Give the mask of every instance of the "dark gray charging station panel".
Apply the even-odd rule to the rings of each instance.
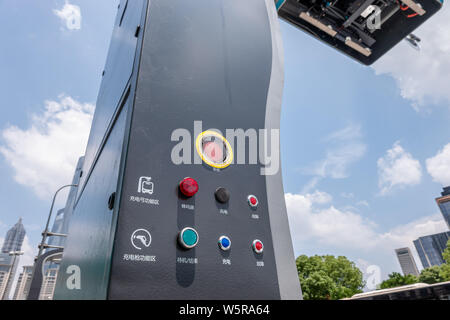
[[[283,80],[283,54],[277,14],[273,0],[121,0],[87,150],[83,173],[55,293],[57,299],[301,299],[301,294],[285,206],[279,155],[279,129]],[[188,177],[188,184],[179,184]],[[179,233],[188,229],[182,238]]]

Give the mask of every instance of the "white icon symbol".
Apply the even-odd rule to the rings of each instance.
[[[151,182],[152,177],[146,177],[142,176],[144,177],[140,177],[139,181],[138,190],[139,193],[148,194],[152,195],[154,191],[154,184],[155,183]]]
[[[134,248],[140,250],[145,247],[148,248],[152,242],[152,238],[150,232],[145,229],[139,229],[135,231],[134,231],[131,237],[131,242]]]

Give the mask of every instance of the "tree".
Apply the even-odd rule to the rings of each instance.
[[[450,239],[447,243],[447,246],[443,253],[443,257],[446,262],[445,264],[441,265],[440,270],[440,276],[442,279],[442,281],[450,281]]]
[[[441,268],[438,266],[433,266],[422,270],[419,277],[419,282],[423,283],[432,284],[437,283],[445,281],[444,280],[441,275]]]
[[[380,289],[384,289],[397,287],[416,283],[418,282],[418,277],[415,276],[410,274],[405,276],[397,272],[392,272],[394,273],[389,274],[388,279],[383,281],[380,285]]]
[[[302,255],[297,258],[296,263],[304,298],[306,300],[332,299],[332,300],[350,297],[357,293],[361,293],[365,285],[362,272],[356,267],[354,263],[350,261],[345,257],[341,256],[337,257],[330,255],[306,257],[306,255]]]
[[[448,281],[450,281],[450,263],[446,263],[446,264],[441,265],[440,270],[440,274],[439,274],[442,279],[443,282]]]

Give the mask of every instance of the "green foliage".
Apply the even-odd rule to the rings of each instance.
[[[309,257],[302,255],[297,258],[296,263],[304,298],[306,300],[340,299],[352,296],[357,293],[361,293],[365,285],[362,272],[356,267],[354,263],[350,261],[345,257],[341,256],[337,257],[330,255]]]
[[[438,266],[433,266],[422,270],[419,277],[419,282],[423,283],[432,284],[437,283],[445,281],[444,280],[440,274],[441,268]]]
[[[447,264],[450,264],[450,240],[448,240],[446,249],[445,249],[443,253],[443,257]]]
[[[442,281],[450,281],[450,239],[447,243],[447,247],[444,251],[443,253],[443,257],[446,262],[445,264],[441,265],[440,270],[440,276],[442,279]]]
[[[383,281],[380,285],[380,289],[384,289],[397,287],[416,283],[418,282],[418,277],[417,277],[413,275],[408,275],[404,276],[401,274],[397,272],[392,272],[394,273],[389,274],[388,279]]]
[[[443,282],[448,281],[450,281],[450,264],[448,261],[447,263],[440,266],[440,272],[439,274]]]

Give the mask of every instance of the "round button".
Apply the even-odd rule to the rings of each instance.
[[[252,247],[255,253],[260,254],[262,253],[264,249],[264,245],[263,245],[262,241],[258,240],[254,240],[252,244]]]
[[[230,192],[226,189],[222,187],[216,190],[215,195],[216,200],[221,203],[224,204],[228,202],[230,198]]]
[[[223,143],[213,142],[207,142],[203,145],[203,149],[204,155],[205,155],[212,161],[215,163],[220,163],[224,161],[224,147]]]
[[[189,177],[182,180],[179,185],[180,190],[182,194],[188,197],[192,197],[193,196],[198,192],[199,188],[197,181],[194,179]]]
[[[231,247],[231,240],[226,236],[221,236],[219,239],[218,244],[221,250],[226,251],[230,249]]]
[[[252,195],[249,195],[247,199],[248,200],[248,204],[252,207],[255,208],[257,207],[259,202],[256,196]]]
[[[194,228],[187,227],[182,230],[179,234],[178,239],[179,243],[183,248],[187,249],[191,249],[195,247],[198,243],[199,237],[197,232]]]
[[[211,130],[203,132],[197,137],[196,142],[196,148],[197,152],[203,161],[205,163],[211,167],[221,169],[227,168],[233,161],[233,153],[232,148],[229,142],[220,134]]]

